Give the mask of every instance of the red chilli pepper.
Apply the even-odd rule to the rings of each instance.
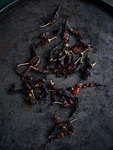
[[[72,52],[75,53],[77,53],[84,49],[84,46],[83,45],[79,46],[75,45],[72,47]]]
[[[64,131],[65,132],[61,132],[56,135],[57,138],[61,138],[67,135],[68,133]]]
[[[94,82],[90,82],[85,84],[84,85],[83,83],[82,88],[93,87],[103,86],[106,87],[106,85],[99,84]]]
[[[79,40],[83,40],[83,39],[80,33],[75,29],[71,28],[68,22],[68,21],[67,19],[67,24],[72,34],[76,36],[76,38],[77,36]]]
[[[49,43],[53,40],[57,38],[57,36],[54,36],[54,37],[47,39],[46,39],[35,44],[35,48],[39,48],[41,46],[45,45]]]
[[[60,124],[61,122],[61,121],[56,114],[57,110],[56,110],[54,114],[54,118],[57,124]]]
[[[55,13],[49,22],[45,24],[40,26],[42,28],[52,24],[56,21],[59,15],[60,7],[60,5],[59,5]]]
[[[75,98],[76,96],[79,92],[82,87],[82,83],[79,83],[74,89],[72,93],[72,94]]]

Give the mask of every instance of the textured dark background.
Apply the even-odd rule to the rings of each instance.
[[[113,16],[99,3],[92,3],[87,1],[75,0],[37,0],[26,1],[27,0],[10,10],[6,16],[0,20],[0,26],[0,99],[0,150],[75,150],[113,150],[113,66]],[[50,101],[44,101],[38,102],[35,106],[31,106],[25,103],[20,95],[11,95],[7,93],[11,83],[16,82],[17,88],[21,87],[21,81],[19,77],[14,71],[14,67],[17,62],[26,62],[30,57],[30,47],[33,42],[41,40],[37,37],[44,31],[47,31],[60,25],[65,19],[69,19],[71,26],[76,28],[79,30],[86,42],[90,42],[95,46],[91,53],[92,64],[97,57],[99,61],[91,72],[91,76],[86,82],[93,81],[100,83],[106,84],[107,88],[101,87],[97,88],[83,89],[78,96],[79,100],[79,108],[78,110],[71,119],[78,118],[79,120],[74,123],[76,127],[76,131],[74,135],[65,137],[61,139],[55,140],[50,144],[47,144],[47,137],[52,127],[54,126],[53,113],[56,108],[60,108],[58,114],[62,120],[67,120],[70,110],[64,109],[58,106],[54,106],[50,109],[49,107]],[[73,86],[80,81],[83,82],[80,78],[78,73],[74,73],[67,78],[57,78],[53,76],[54,81],[58,87],[64,87]],[[40,30],[39,26],[42,22],[46,22],[55,10],[58,4],[61,4],[61,12],[60,17],[54,25]],[[54,40],[52,43],[39,50],[40,55],[45,55],[58,40]],[[33,71],[30,72],[36,77],[41,76]],[[41,62],[41,65],[44,65],[44,57]]]

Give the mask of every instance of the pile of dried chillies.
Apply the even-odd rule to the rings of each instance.
[[[90,76],[90,72],[97,62],[97,61],[93,64],[91,64],[90,59],[89,53],[91,49],[94,47],[90,44],[85,43],[80,33],[75,29],[70,27],[70,26],[67,19],[61,27],[52,31],[45,32],[40,35],[40,38],[42,38],[42,40],[34,44],[33,43],[32,54],[31,58],[28,62],[20,64],[17,63],[16,67],[16,71],[21,78],[23,84],[23,88],[17,90],[15,86],[17,84],[12,84],[10,89],[10,93],[13,94],[21,93],[25,101],[31,104],[35,104],[35,103],[45,97],[48,101],[48,95],[50,95],[52,101],[52,105],[57,104],[58,104],[65,108],[71,108],[72,110],[71,114],[69,116],[71,117],[78,107],[78,100],[77,95],[83,88],[101,86],[105,86],[94,82],[85,84],[79,83],[74,87],[63,88],[57,89],[55,83],[50,78],[49,81],[46,77],[37,79],[32,77],[32,76],[27,75],[30,70],[34,70],[39,73],[42,73],[43,75],[50,74],[56,74],[57,78],[59,76],[63,76],[67,77],[67,75],[73,73],[78,67],[81,74],[81,78],[85,80]],[[67,135],[71,135],[73,134],[75,130],[75,126],[71,125],[76,119],[75,119],[71,121],[61,121],[57,115],[56,116],[57,109],[54,114],[55,124],[55,126],[51,132],[48,138],[50,140],[54,138],[61,138]],[[61,42],[57,43],[55,47],[53,47],[48,56],[48,62],[45,68],[41,67],[39,67],[40,63],[40,56],[38,56],[38,49],[43,46],[51,42],[56,39],[59,35],[61,39]],[[59,5],[56,12],[47,24],[39,26],[42,28],[46,27],[55,23],[59,15],[60,9],[61,9],[60,5]],[[73,35],[77,40],[73,46],[69,45],[70,35]],[[20,71],[20,67],[24,66],[28,66],[28,69],[23,72]],[[59,48],[59,45],[62,45],[62,48]],[[47,81],[48,83],[49,86],[46,86]],[[53,69],[51,65],[55,67]],[[60,99],[60,101],[57,100]],[[54,134],[52,133],[55,132]]]

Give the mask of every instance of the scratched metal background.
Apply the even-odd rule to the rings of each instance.
[[[113,150],[113,66],[113,17],[111,13],[100,3],[96,2],[95,3],[81,0],[41,0],[27,0],[11,9],[0,21],[0,96],[0,150],[71,150]],[[9,95],[8,90],[11,83],[16,82],[17,88],[21,87],[21,81],[19,77],[14,71],[14,67],[17,62],[26,62],[30,57],[30,48],[33,42],[40,40],[38,36],[41,33],[61,25],[61,22],[69,19],[71,26],[76,28],[79,30],[86,42],[90,42],[95,46],[91,53],[91,59],[93,63],[97,57],[99,61],[91,72],[91,76],[86,82],[93,81],[100,83],[107,84],[106,88],[103,87],[87,89],[83,89],[78,96],[79,100],[79,108],[78,110],[71,119],[78,118],[79,120],[75,122],[76,130],[74,136],[69,136],[59,139],[47,144],[47,137],[52,127],[54,126],[53,113],[56,108],[60,108],[58,114],[62,120],[68,119],[68,115],[71,111],[54,105],[53,108],[48,108],[51,102],[43,100],[34,106],[31,106],[25,103],[20,95]],[[53,75],[53,79],[58,87],[63,87],[74,86],[78,81],[85,82],[80,80],[79,73],[75,73],[66,78],[57,78]],[[47,20],[53,13],[59,3],[62,5],[60,17],[54,25],[40,30],[39,25]],[[45,55],[58,40],[54,40],[52,43],[39,50],[39,55]],[[33,71],[30,72],[36,77],[41,76]],[[41,65],[45,65],[45,57],[41,61]]]

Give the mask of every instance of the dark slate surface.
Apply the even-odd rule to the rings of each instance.
[[[98,5],[94,3],[77,0],[38,0],[31,0],[23,3],[10,10],[8,15],[0,21],[0,82],[1,80],[0,89],[0,150],[74,150],[113,150],[113,66],[113,18],[109,13]],[[17,88],[21,87],[21,81],[19,77],[14,71],[14,67],[17,62],[26,62],[30,57],[30,46],[35,41],[39,41],[38,35],[44,31],[46,31],[58,26],[67,18],[69,19],[71,26],[76,28],[79,30],[86,42],[90,42],[95,46],[91,53],[92,64],[97,57],[99,61],[91,72],[91,76],[86,82],[94,81],[100,83],[107,84],[106,88],[103,87],[87,89],[83,89],[78,96],[79,100],[79,108],[78,110],[71,119],[78,118],[79,120],[74,123],[76,127],[76,131],[74,135],[65,137],[61,139],[55,140],[51,143],[46,144],[47,142],[47,137],[52,127],[54,126],[53,113],[56,108],[60,108],[58,114],[62,120],[67,120],[70,110],[64,109],[58,106],[49,107],[51,101],[44,101],[38,102],[35,106],[31,106],[25,103],[20,95],[9,95],[8,90],[11,83],[16,82]],[[66,78],[57,78],[53,76],[54,81],[58,87],[64,87],[73,86],[80,81],[84,83],[80,78],[78,73],[74,73]],[[61,6],[61,15],[57,22],[54,25],[40,30],[39,25],[50,17],[60,2]],[[58,40],[54,40],[52,43],[39,50],[39,54],[43,56]],[[29,73],[38,78],[40,75],[33,71]],[[44,57],[41,62],[41,65],[45,65]]]

